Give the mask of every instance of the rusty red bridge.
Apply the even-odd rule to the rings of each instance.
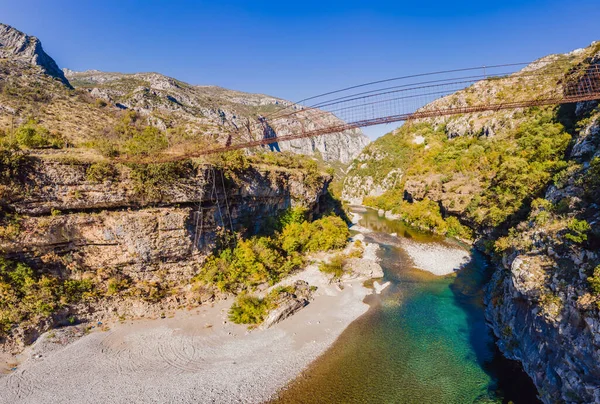
[[[279,111],[268,116],[260,117],[230,138],[227,144],[211,148],[194,154],[198,156],[271,144],[278,142],[325,135],[368,126],[426,118],[537,106],[554,105],[596,100],[600,100],[600,64],[581,64],[574,68],[550,61],[538,61],[533,64],[520,63],[461,69],[393,78],[359,85],[323,94],[283,106]],[[278,136],[279,129],[291,120],[308,121],[331,114],[338,118],[332,125],[322,125],[308,129],[302,124],[293,132]],[[274,135],[264,136],[267,126]]]

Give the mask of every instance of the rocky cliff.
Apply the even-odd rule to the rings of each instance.
[[[503,253],[501,266],[488,288],[487,301],[487,316],[499,341],[500,348],[507,357],[520,360],[538,388],[542,398],[546,403],[557,402],[578,403],[600,401],[600,257],[600,208],[598,204],[600,197],[600,114],[597,110],[582,123],[568,157],[569,169],[548,188],[543,198],[535,200],[529,218],[496,243]],[[581,104],[578,110],[582,115],[596,104]]]
[[[319,176],[308,180],[304,172],[273,166],[252,166],[233,172],[204,165],[196,166],[188,162],[168,164],[157,171],[148,172],[148,166],[129,166],[50,161],[33,158],[22,166],[29,174],[20,179],[18,190],[11,193],[3,206],[13,212],[10,231],[6,231],[10,226],[0,226],[0,248],[5,259],[26,264],[35,270],[38,276],[50,275],[67,286],[71,282],[92,281],[97,291],[82,302],[70,304],[64,303],[51,315],[39,315],[14,327],[1,345],[3,350],[18,351],[44,331],[71,318],[81,321],[139,317],[154,317],[177,308],[192,307],[215,297],[218,292],[211,287],[196,284],[191,280],[214,247],[224,229],[252,234],[289,207],[300,205],[317,212],[320,199],[326,191],[329,177]],[[0,261],[1,276],[5,264]]]

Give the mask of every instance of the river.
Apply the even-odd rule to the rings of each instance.
[[[483,288],[492,273],[485,255],[472,250],[469,263],[455,274],[439,277],[415,268],[406,252],[401,247],[403,238],[410,238],[412,242],[427,243],[447,243],[449,241],[411,229],[398,222],[379,217],[375,211],[367,210],[359,224],[373,232],[365,234],[365,241],[378,243],[381,247],[380,254],[385,275],[384,280],[392,284],[379,295],[368,296],[367,301],[371,307],[367,313],[349,326],[331,348],[284,390],[274,402],[279,403],[438,403],[537,403],[536,392],[532,383],[516,363],[507,360],[497,351],[492,333],[485,324],[483,298]],[[398,237],[389,236],[396,232]]]

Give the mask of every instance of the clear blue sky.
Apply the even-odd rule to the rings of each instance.
[[[287,1],[156,1],[148,0],[94,1],[0,0],[0,20],[41,39],[46,50],[60,66],[77,70],[94,69],[125,72],[156,71],[193,84],[213,84],[244,91],[263,93],[294,100],[363,82],[422,72],[532,60],[550,53],[566,52],[600,39],[600,1],[513,0],[479,1]],[[369,135],[374,136],[383,132],[377,128]]]

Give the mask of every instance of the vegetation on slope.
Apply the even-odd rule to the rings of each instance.
[[[305,263],[304,254],[309,252],[326,251],[343,248],[346,244],[349,234],[347,224],[340,218],[336,216],[327,216],[312,222],[307,221],[304,208],[294,208],[286,214],[282,215],[269,235],[259,235],[246,239],[237,238],[233,244],[230,236],[226,242],[221,244],[220,249],[210,256],[204,265],[202,271],[196,276],[195,281],[215,286],[222,291],[238,293],[245,290],[252,290],[263,283],[274,284],[294,270],[299,268]]]
[[[516,128],[489,138],[477,135],[448,138],[445,127],[422,122],[416,127],[404,126],[395,134],[386,135],[384,145],[377,148],[389,150],[388,143],[395,144],[403,149],[399,155],[390,150],[384,158],[368,165],[365,172],[356,169],[355,175],[376,175],[380,177],[393,168],[402,168],[404,173],[402,180],[380,197],[364,199],[367,205],[399,213],[409,222],[449,236],[468,237],[468,230],[440,208],[440,200],[434,200],[443,192],[454,197],[444,208],[450,210],[461,204],[465,206],[462,219],[477,226],[494,227],[511,222],[511,218],[527,207],[533,198],[541,193],[556,174],[568,166],[563,159],[571,137],[559,121],[556,109],[544,108],[531,108],[523,113],[523,120]],[[420,185],[425,196],[422,200],[410,202],[405,199],[406,184],[412,182]],[[426,138],[422,144],[416,144],[412,141],[414,134]],[[479,184],[465,192],[464,184]],[[424,183],[423,178],[430,180]]]
[[[13,325],[23,323],[34,323],[50,316],[57,311],[70,305],[94,296],[94,284],[88,279],[77,280],[72,279],[62,280],[55,276],[48,274],[40,274],[25,264],[11,261],[0,258],[0,337],[5,336],[11,329]]]

